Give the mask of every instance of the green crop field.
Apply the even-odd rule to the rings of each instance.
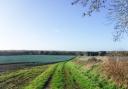
[[[21,69],[9,72],[4,72],[0,74],[0,89],[128,89],[126,88],[117,86],[115,82],[113,80],[109,79],[108,79],[103,75],[101,73],[101,66],[99,65],[94,65],[89,68],[85,67],[84,62],[80,63],[78,58],[74,58],[73,60],[65,61],[57,63],[44,65],[36,66],[34,67]],[[67,58],[69,59],[68,56]]]
[[[31,62],[46,63],[55,62],[68,60],[72,58],[73,56],[58,55],[18,55],[16,56],[0,56],[0,64],[7,63],[14,63],[27,62]]]

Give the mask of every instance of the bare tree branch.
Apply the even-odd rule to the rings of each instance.
[[[101,10],[101,8],[104,8],[108,10],[109,15],[115,26],[114,25],[115,33],[113,36],[114,37],[114,41],[118,41],[121,37],[122,38],[125,33],[127,34],[128,32],[128,0],[74,0],[72,3],[72,5],[79,3],[85,8],[85,12],[83,14],[85,17],[86,15],[90,16],[94,13],[92,12],[96,12]]]
[[[85,12],[83,13],[85,17],[85,15],[91,16],[92,13],[98,11],[100,11],[101,8],[105,7],[105,4],[106,0],[76,0],[72,2],[72,5],[79,3],[85,8]]]
[[[115,26],[115,31],[114,40],[116,41],[121,38],[122,38],[123,35],[128,33],[128,0],[115,0],[111,3],[110,8],[112,9],[109,9],[109,14],[111,19],[112,18],[114,22]]]

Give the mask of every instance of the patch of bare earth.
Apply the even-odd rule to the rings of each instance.
[[[37,66],[39,64],[37,63],[10,63],[6,64],[0,64],[0,72],[3,72],[16,70],[23,69],[29,67]]]

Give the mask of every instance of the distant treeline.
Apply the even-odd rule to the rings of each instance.
[[[128,51],[112,51],[107,53],[110,55],[111,56],[128,56]]]
[[[115,55],[124,56],[128,56],[128,51],[99,51],[95,52],[91,51],[45,51],[33,50],[29,51],[31,50],[27,51],[29,50],[7,50],[9,51],[5,50],[7,51],[0,51],[0,56],[5,55],[79,55],[84,56],[82,55],[91,56],[101,56],[110,55],[114,56]]]
[[[0,51],[0,56],[5,55],[79,55],[84,56],[82,55],[93,56],[104,56],[108,53],[105,51],[91,52],[77,51],[39,51],[35,50],[34,52],[34,50],[30,51],[24,50],[17,50],[19,51],[15,50],[11,50],[7,51],[8,50],[4,51]]]

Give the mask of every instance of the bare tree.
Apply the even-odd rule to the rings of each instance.
[[[128,31],[128,0],[114,0],[111,5],[109,10],[109,14],[113,21],[114,21],[115,27],[115,32],[116,34],[114,36],[114,40],[116,41],[121,38],[124,34],[125,33],[127,33]]]
[[[82,5],[83,5],[84,9],[85,7],[85,12],[83,14],[84,16],[87,15],[91,16],[92,13],[98,11],[100,11],[100,9],[105,7],[105,4],[106,0],[76,0],[72,2],[72,5],[79,3]]]
[[[128,0],[74,0],[72,3],[72,5],[80,3],[85,9],[85,12],[83,14],[85,17],[86,15],[90,16],[95,12],[100,11],[102,9],[107,9],[110,16],[110,19],[113,21],[114,25],[115,32],[113,36],[114,37],[114,41],[118,41],[121,37],[122,38],[125,33],[127,34],[128,32]]]

